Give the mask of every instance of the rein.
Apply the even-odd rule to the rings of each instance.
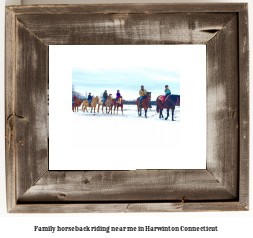
[[[178,97],[177,98],[177,102],[179,105],[180,107],[180,103]]]

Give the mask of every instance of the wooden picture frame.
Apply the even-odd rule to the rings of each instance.
[[[81,212],[144,212],[227,211],[247,211],[249,202],[249,67],[248,8],[246,3],[204,3],[199,4],[135,4],[89,5],[60,5],[14,6],[6,7],[6,107],[5,111],[6,133],[6,170],[7,192],[7,211],[14,213],[33,213],[62,212],[66,213]],[[74,45],[155,44],[206,44],[207,66],[207,157],[206,170],[147,170],[125,171],[48,171],[48,146],[49,142],[48,121],[48,67],[49,45]]]

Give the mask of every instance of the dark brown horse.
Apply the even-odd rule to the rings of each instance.
[[[72,106],[73,113],[74,112],[76,112],[77,111],[78,113],[78,107],[80,107],[82,103],[82,101],[80,100],[76,100],[74,104],[74,106]]]
[[[167,117],[164,119],[167,120],[169,116],[169,109],[173,110],[172,111],[172,121],[174,121],[174,113],[175,107],[176,105],[180,105],[180,95],[171,95],[166,98],[162,104],[162,100],[161,102],[160,98],[163,95],[161,95],[159,96],[158,96],[156,100],[157,108],[157,113],[159,113],[159,118],[163,118],[163,114],[162,113],[163,109],[167,109]]]
[[[147,119],[147,111],[149,107],[151,98],[151,92],[147,92],[146,96],[141,100],[141,106],[139,106],[139,101],[140,97],[137,98],[137,103],[138,115],[141,116],[141,109],[144,108],[145,112],[145,116]]]
[[[121,107],[122,114],[123,116],[123,99],[121,95],[115,103],[114,108],[114,116],[115,114],[115,110],[117,107],[117,116],[118,114],[118,108]]]

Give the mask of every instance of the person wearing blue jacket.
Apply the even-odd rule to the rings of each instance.
[[[165,95],[162,100],[163,103],[164,101],[168,95],[171,95],[171,91],[168,86],[169,85],[165,85]]]
[[[91,106],[92,97],[90,92],[88,96],[89,106]]]

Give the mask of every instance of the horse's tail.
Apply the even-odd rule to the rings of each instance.
[[[157,113],[159,113],[160,110],[159,109],[158,104],[156,108]]]

